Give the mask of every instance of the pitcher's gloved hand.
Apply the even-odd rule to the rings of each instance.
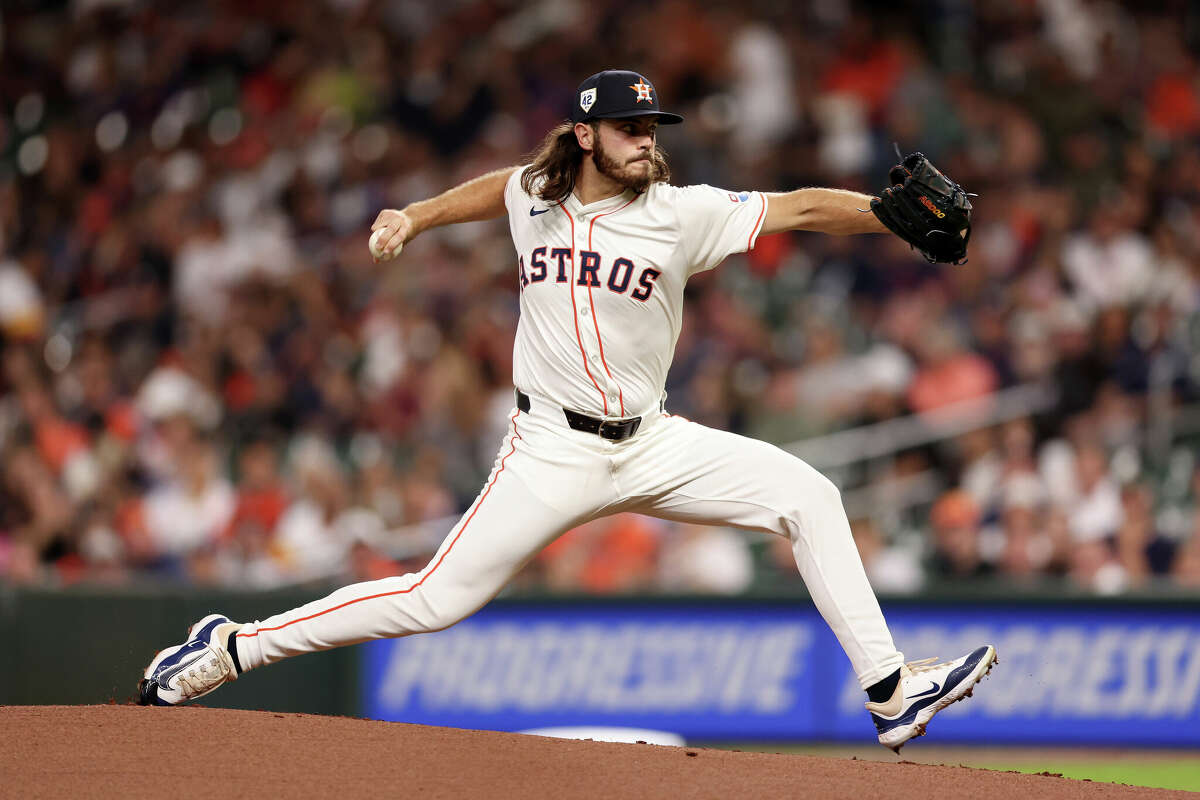
[[[889,171],[890,186],[870,202],[871,210],[884,225],[919,251],[929,262],[962,263],[965,259],[970,235],[972,204],[963,188],[941,172],[919,151],[906,157]]]

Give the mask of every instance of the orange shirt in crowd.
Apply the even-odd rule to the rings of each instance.
[[[1154,83],[1149,91],[1147,99],[1147,116],[1151,124],[1161,132],[1173,138],[1181,138],[1200,132],[1200,99],[1193,81],[1187,75],[1161,75]]]
[[[987,360],[976,354],[964,353],[938,364],[924,368],[917,374],[909,388],[908,401],[911,408],[915,411],[923,413],[948,405],[985,396],[997,389],[997,378],[994,370]]]
[[[60,418],[54,417],[38,422],[35,429],[35,437],[40,455],[55,473],[60,473],[66,463],[76,452],[87,449],[89,445],[89,436],[83,427]]]
[[[542,551],[540,558],[546,562],[582,555],[575,578],[578,590],[590,593],[612,593],[639,586],[653,574],[658,550],[658,541],[655,531],[645,519],[633,514],[618,514],[589,524],[566,533]]]
[[[289,501],[286,492],[280,487],[276,486],[263,489],[243,490],[238,493],[236,509],[221,538],[226,540],[232,537],[239,525],[249,522],[261,527],[263,531],[271,532],[275,530],[276,525],[286,509]]]

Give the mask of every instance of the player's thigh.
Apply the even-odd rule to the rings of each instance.
[[[523,415],[510,423],[510,430],[498,454],[494,469],[470,508],[458,520],[424,570],[415,577],[425,595],[446,595],[447,600],[468,597],[482,602],[491,597],[537,553],[564,532],[595,517],[612,500],[611,494],[595,491],[556,492],[548,497],[546,485],[566,479],[578,487],[599,486],[591,474],[608,469],[601,459],[586,459],[580,454],[562,450],[551,433],[522,423]]]
[[[421,575],[426,591],[458,591],[488,594],[497,591],[536,554],[564,532],[593,518],[595,509],[581,502],[570,514],[544,504],[517,475],[501,473],[481,494],[450,532]]]
[[[639,511],[657,517],[692,522],[729,525],[792,535],[806,520],[841,504],[840,493],[834,484],[803,460],[769,443],[700,425],[675,416],[663,421],[660,434],[638,466],[636,477]]]

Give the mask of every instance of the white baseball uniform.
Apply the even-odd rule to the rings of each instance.
[[[379,638],[434,631],[449,627],[482,607],[540,550],[564,532],[587,521],[618,512],[635,512],[672,520],[727,525],[775,533],[790,538],[798,568],[820,612],[837,636],[864,688],[890,675],[903,664],[861,565],[837,488],[809,465],[772,445],[703,426],[664,412],[664,385],[680,329],[685,281],[693,274],[714,267],[730,254],[750,250],[762,226],[768,201],[763,193],[732,193],[706,186],[675,187],[658,182],[641,194],[632,191],[584,206],[574,196],[549,204],[522,191],[518,169],[505,186],[505,201],[517,257],[521,312],[515,343],[514,384],[528,399],[513,409],[508,432],[486,485],[421,572],[343,587],[323,599],[243,627],[236,636],[241,667],[249,669],[293,655]],[[570,427],[565,410],[603,420],[642,418],[633,435],[617,441]]]

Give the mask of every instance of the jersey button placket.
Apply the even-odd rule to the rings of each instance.
[[[575,296],[581,320],[588,320],[589,324],[580,327],[588,362],[594,365],[600,365],[599,344],[596,338],[594,326],[590,322],[591,310],[590,306],[591,298],[585,280],[581,286],[581,281],[577,280],[571,289]],[[609,380],[603,369],[597,368],[592,372],[592,376],[611,405],[613,401]],[[578,252],[586,250],[588,246],[585,224],[577,227],[575,243]],[[576,219],[583,223],[588,216],[585,212],[577,212]]]

